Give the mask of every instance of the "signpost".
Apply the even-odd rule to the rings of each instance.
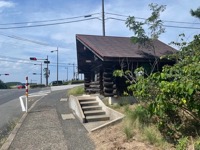
[[[28,77],[26,77],[26,85],[25,98],[25,106],[24,103],[23,98],[24,96],[19,97],[22,110],[23,111],[29,112],[28,111]]]

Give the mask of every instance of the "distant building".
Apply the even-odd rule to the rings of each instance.
[[[85,91],[89,93],[99,93],[105,96],[110,96],[119,95],[125,90],[127,86],[125,83],[125,79],[121,78],[117,78],[113,77],[113,72],[114,70],[123,68],[124,70],[129,69],[133,70],[141,66],[143,66],[147,72],[151,69],[151,65],[154,61],[156,56],[158,58],[163,55],[175,53],[176,51],[175,49],[158,40],[153,41],[154,50],[146,47],[142,47],[137,44],[133,44],[131,41],[131,38],[127,37],[100,36],[92,35],[82,35],[78,34],[76,37],[77,54],[78,64],[78,72],[84,74],[85,85]],[[158,68],[156,69],[160,71],[165,64],[171,64],[175,63],[165,59],[159,59]]]

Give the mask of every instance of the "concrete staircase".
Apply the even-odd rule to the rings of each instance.
[[[106,112],[102,110],[102,108],[99,104],[99,103],[96,99],[95,97],[87,97],[85,98],[79,98],[78,100],[79,102],[84,115],[85,115],[85,121],[88,122],[102,121],[106,121],[110,119],[110,118],[107,114],[106,116]]]

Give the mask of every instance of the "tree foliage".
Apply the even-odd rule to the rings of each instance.
[[[114,72],[114,76],[129,77],[127,81],[129,84],[128,88],[132,93],[141,103],[143,107],[147,109],[151,116],[151,121],[157,124],[164,136],[169,137],[175,141],[185,135],[191,136],[195,136],[200,135],[200,56],[200,35],[196,35],[190,43],[186,43],[184,40],[184,34],[181,34],[181,43],[172,43],[180,47],[180,52],[170,55],[164,57],[164,58],[176,60],[176,64],[172,66],[165,65],[161,72],[151,73],[146,77],[144,77],[145,72],[144,68],[141,67],[132,72],[129,69],[128,71],[118,70]],[[132,38],[134,43],[144,44],[154,38],[158,38],[160,34],[164,32],[164,30],[162,27],[162,21],[158,19],[160,15],[158,14],[164,10],[166,6],[160,6],[151,4],[150,6],[153,11],[151,16],[143,23],[135,21],[135,17],[129,17],[126,23],[129,28],[134,31],[135,37]],[[147,36],[143,27],[141,27],[146,24],[150,24],[151,38]],[[197,11],[193,11],[194,15],[199,17],[198,14],[200,9],[195,10]]]
[[[6,84],[1,80],[0,81],[0,89],[7,89],[8,88]]]
[[[186,134],[199,134],[199,129],[195,128],[200,126],[199,121],[200,123],[200,56],[200,35],[196,35],[193,41],[186,46],[182,48],[180,52],[175,55],[169,56],[173,58],[177,58],[178,62],[173,66],[164,66],[162,72],[153,73],[146,78],[139,78],[138,82],[129,86],[129,88],[138,99],[139,100],[147,105],[152,117],[156,118],[156,121],[162,129],[168,129],[165,133],[176,138],[180,137],[182,135],[178,132],[184,132],[188,128],[188,124],[191,132]]]
[[[192,8],[190,12],[192,16],[199,18],[200,18],[200,8],[199,6],[196,10],[192,10]]]

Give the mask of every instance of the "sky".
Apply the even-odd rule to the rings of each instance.
[[[40,83],[41,65],[40,65],[43,60],[30,61],[29,57],[35,57],[38,59],[44,59],[48,58],[50,62],[49,66],[50,72],[49,82],[57,80],[57,51],[54,51],[58,49],[58,80],[70,80],[73,76],[73,67],[74,65],[76,70],[77,61],[76,52],[76,34],[102,35],[102,0],[0,0],[0,74],[8,73],[10,76],[1,75],[0,78],[3,82],[11,82],[16,81],[24,83],[27,75],[31,83]],[[189,11],[192,9],[197,9],[200,5],[200,0],[149,0],[104,0],[105,20],[105,29],[106,36],[111,36],[130,37],[135,35],[127,28],[124,20],[126,20],[128,16],[134,16],[138,18],[148,18],[151,13],[147,4],[154,3],[161,5],[166,5],[166,9],[160,16],[166,26],[171,26],[188,27],[190,28],[184,28],[166,27],[164,32],[159,39],[165,43],[168,44],[173,41],[178,42],[180,38],[177,36],[184,32],[186,36],[185,41],[191,41],[193,36],[200,33],[200,20],[191,16]],[[46,64],[42,64],[42,69],[46,67]],[[43,84],[45,84],[45,79],[43,75]],[[33,75],[34,72],[38,75]],[[173,21],[181,23],[174,23]]]

